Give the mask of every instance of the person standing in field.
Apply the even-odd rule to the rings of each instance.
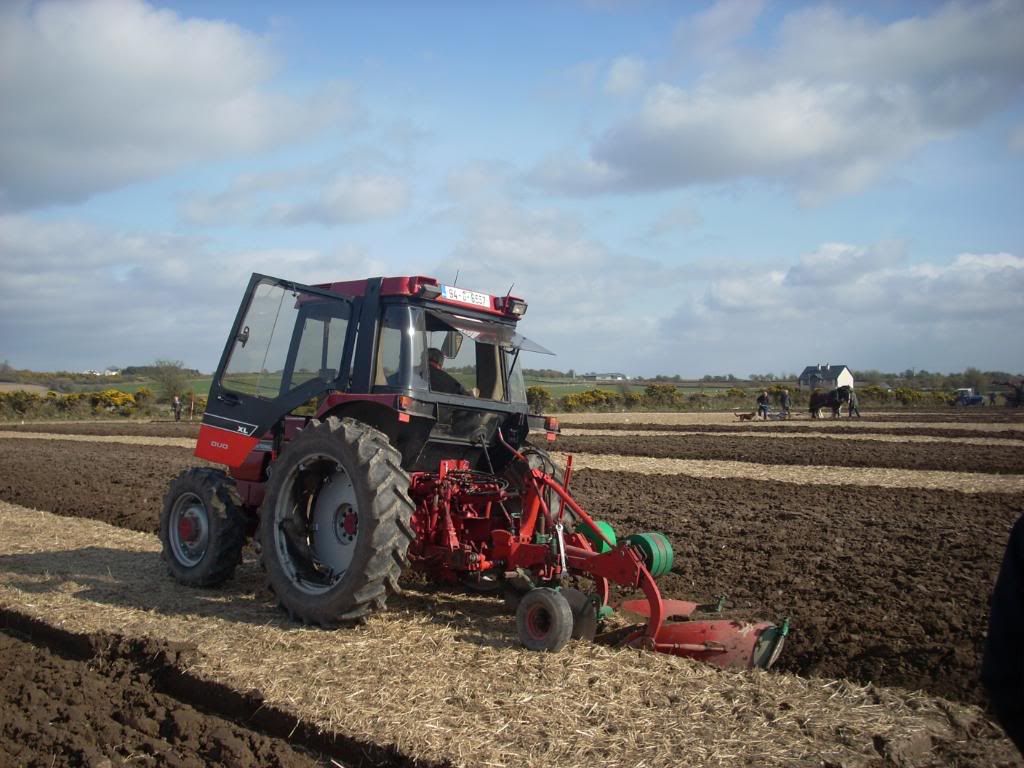
[[[757,405],[757,410],[762,419],[767,419],[770,401],[767,391],[763,391],[758,397],[756,401]]]
[[[992,594],[989,624],[982,667],[982,681],[989,695],[991,708],[1008,736],[1024,756],[1024,514],[1013,526],[1000,571]]]
[[[849,392],[848,407],[848,417],[851,418],[855,415],[860,419],[860,415],[857,396],[854,389],[850,388]]]
[[[783,389],[781,394],[780,403],[781,410],[788,416],[791,408],[791,398],[788,389]]]
[[[179,395],[175,394],[172,400],[172,408],[174,415],[176,421],[180,421],[181,417],[182,409],[182,403],[181,399]]]

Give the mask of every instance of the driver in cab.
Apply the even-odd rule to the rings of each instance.
[[[430,384],[431,390],[448,394],[465,395],[470,394],[456,379],[443,369],[444,356],[440,349],[432,347],[428,349],[428,357]]]

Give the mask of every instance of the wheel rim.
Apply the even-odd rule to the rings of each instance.
[[[274,546],[285,574],[294,587],[308,594],[323,594],[336,585],[346,574],[352,562],[359,537],[359,516],[354,484],[344,468],[330,456],[318,455],[309,458],[294,469],[286,480],[274,516]]]
[[[531,636],[539,640],[546,638],[551,631],[552,625],[552,617],[548,610],[543,606],[539,605],[530,606],[526,619],[527,629]]]
[[[173,555],[185,567],[194,567],[200,563],[205,555],[209,544],[209,516],[205,505],[195,493],[185,493],[178,497],[173,506],[169,522],[168,538]]]

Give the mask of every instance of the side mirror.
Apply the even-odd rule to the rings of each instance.
[[[236,338],[238,342],[240,342],[241,347],[244,348],[249,340],[250,331],[248,326],[244,326],[242,330],[238,334]]]
[[[457,331],[453,330],[448,332],[442,346],[441,350],[444,356],[449,359],[457,357],[463,341],[463,335]]]

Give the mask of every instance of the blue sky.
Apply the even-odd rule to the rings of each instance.
[[[514,288],[530,305],[522,330],[559,354],[529,364],[638,374],[791,372],[818,361],[889,370],[1024,369],[1024,345],[1016,328],[1024,303],[1024,8],[1019,0],[961,3],[626,2],[467,3],[56,2],[0,6],[0,280],[0,359],[34,369],[80,369],[174,359],[211,371],[251,270],[311,282],[386,274],[427,274],[494,294]]]

